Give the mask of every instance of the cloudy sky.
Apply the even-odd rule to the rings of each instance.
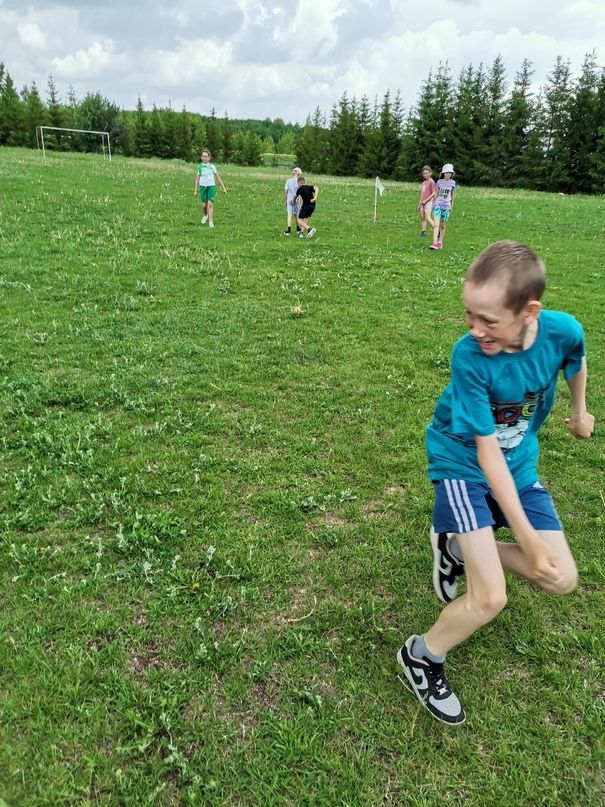
[[[447,59],[454,75],[467,64],[491,63],[501,53],[511,80],[525,56],[533,62],[535,84],[543,83],[558,54],[569,60],[576,76],[586,53],[595,49],[600,62],[605,64],[605,0],[426,0],[175,0],[0,0],[0,58],[19,87],[34,80],[44,93],[51,73],[63,99],[72,84],[78,98],[97,90],[122,107],[134,109],[139,93],[146,108],[168,105],[207,114],[213,106],[220,116],[227,110],[230,117],[280,118],[301,123],[316,106],[327,111],[346,89],[352,95],[382,96],[386,89],[400,89],[405,107],[413,104],[430,68]]]

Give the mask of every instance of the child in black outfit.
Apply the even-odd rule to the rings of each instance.
[[[309,226],[308,220],[314,212],[317,198],[319,193],[319,187],[305,184],[305,178],[301,175],[297,179],[298,188],[297,193],[295,198],[300,197],[301,202],[301,206],[297,216],[297,222],[302,231],[299,235],[300,238],[304,237],[311,238],[316,234],[316,229]]]

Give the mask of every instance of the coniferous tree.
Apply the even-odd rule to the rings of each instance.
[[[149,143],[148,127],[144,107],[140,94],[137,99],[136,113],[135,114],[132,135],[132,151],[134,157],[148,157],[150,152]]]
[[[354,100],[349,99],[345,91],[339,102],[333,107],[329,138],[329,170],[336,175],[350,175],[357,165],[361,150],[359,125],[357,119]]]
[[[328,132],[325,125],[325,119],[319,107],[317,107],[312,117],[308,116],[304,126],[300,132],[297,140],[295,152],[298,165],[306,172],[317,172],[322,173],[328,171],[328,157],[327,152]]]
[[[162,156],[167,159],[172,159],[179,156],[178,149],[178,140],[176,115],[169,102],[168,107],[162,110],[162,123],[163,137]]]
[[[597,98],[596,107],[597,111],[596,122],[596,144],[595,151],[592,156],[591,165],[591,175],[592,183],[590,189],[592,193],[603,194],[603,181],[602,177],[605,172],[605,69],[602,69],[597,90]]]
[[[569,169],[569,160],[567,136],[569,132],[571,97],[572,90],[571,83],[570,64],[559,56],[544,88],[544,94],[546,118],[544,153],[544,189],[552,191],[568,187],[570,182]]]
[[[78,104],[74,89],[71,84],[68,89],[67,98],[67,103],[63,108],[63,121],[66,128],[74,129],[78,128]],[[80,151],[83,149],[83,139],[80,133],[70,132],[67,136],[69,139],[71,150]]]
[[[384,159],[383,140],[381,132],[377,125],[371,125],[365,129],[363,150],[358,160],[358,174],[364,177],[374,177],[381,174],[385,176],[384,171],[382,170]]]
[[[189,162],[194,158],[193,149],[192,129],[188,113],[184,104],[179,118],[177,133],[177,156],[184,161]]]
[[[37,127],[45,125],[47,117],[45,108],[42,102],[35,82],[32,82],[31,87],[27,88],[24,96],[25,106],[25,140],[24,145],[34,148],[38,147]]]
[[[504,140],[506,93],[505,66],[499,54],[494,61],[486,80],[486,118],[483,128],[483,148],[482,161],[485,167],[483,181],[491,185],[502,186],[505,174],[504,151]]]
[[[525,59],[515,77],[512,91],[506,105],[502,148],[504,165],[504,184],[513,187],[522,187],[526,181],[526,162],[528,158],[532,120],[531,78],[533,73],[531,62]]]
[[[483,146],[481,122],[479,118],[482,100],[479,96],[481,87],[481,76],[477,78],[475,70],[471,64],[461,71],[457,82],[455,100],[453,106],[451,123],[452,127],[453,151],[455,155],[455,168],[458,175],[464,178],[464,182],[468,184],[476,184],[479,177],[482,173],[481,164],[477,165],[479,156]],[[437,162],[434,166],[439,167]]]
[[[400,148],[400,134],[401,122],[400,117],[401,113],[399,100],[394,107],[390,99],[390,94],[388,90],[384,96],[379,115],[378,127],[379,139],[379,150],[380,160],[378,173],[383,177],[390,178],[394,175]]]
[[[6,71],[3,78],[0,100],[0,145],[17,146],[25,145],[25,108],[15,88],[11,75]]]
[[[210,117],[206,119],[205,123],[206,131],[206,148],[208,148],[212,155],[213,159],[218,159],[221,148],[221,137],[219,127],[214,107],[212,108]]]
[[[162,116],[154,103],[150,117],[148,129],[149,154],[153,156],[164,157],[165,146]]]
[[[232,157],[233,139],[232,125],[226,109],[222,120],[221,131],[221,142],[222,160],[227,163],[231,161]]]
[[[599,90],[600,78],[595,52],[585,55],[581,73],[574,85],[569,107],[569,129],[565,136],[566,145],[565,152],[568,158],[568,171],[569,183],[563,190],[575,192],[590,192],[593,185],[593,155],[597,152],[602,111],[599,105]]]
[[[64,127],[65,123],[63,115],[63,111],[57,91],[53,76],[49,74],[47,88],[47,99],[48,125],[54,127]],[[48,137],[48,147],[69,148],[69,143],[66,142],[62,132],[49,132]]]
[[[545,189],[547,180],[544,158],[547,126],[547,115],[543,92],[541,88],[535,98],[531,108],[530,121],[526,148],[520,159],[520,173],[522,181],[519,186],[539,190]]]
[[[202,120],[194,120],[191,125],[192,131],[192,145],[194,157],[197,162],[199,160],[202,149],[207,149],[207,139],[206,128]],[[217,160],[214,155],[211,151],[213,160]]]

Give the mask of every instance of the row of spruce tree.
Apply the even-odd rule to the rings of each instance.
[[[18,92],[10,74],[0,62],[0,145],[37,147],[36,127],[47,126],[109,132],[113,151],[127,156],[144,157],[154,156],[167,159],[197,160],[202,147],[209,148],[216,159],[243,165],[258,165],[262,163],[264,153],[293,154],[299,125],[286,124],[283,120],[231,120],[227,113],[218,119],[213,109],[209,116],[202,116],[188,111],[185,107],[177,113],[171,107],[146,111],[139,96],[135,112],[124,111],[99,93],[88,93],[80,102],[70,86],[65,103],[61,99],[51,75],[48,80],[46,99],[42,98],[35,82]],[[84,151],[99,150],[101,138],[72,132],[47,132],[44,143],[49,149]]]
[[[564,192],[602,193],[605,164],[605,69],[597,64],[596,53],[586,54],[579,76],[573,78],[569,62],[558,58],[544,85],[532,90],[532,63],[526,59],[509,87],[502,58],[497,57],[490,68],[468,66],[454,79],[447,63],[430,72],[420,91],[417,105],[405,114],[399,94],[385,93],[381,103],[351,98],[345,93],[333,107],[328,121],[319,108],[308,118],[297,140],[296,159],[306,170],[344,175],[376,176],[405,180],[419,180],[422,166],[428,164],[438,172],[445,162],[454,162],[457,176],[464,184],[501,186]]]
[[[182,109],[179,113],[170,108],[145,110],[139,96],[135,112],[124,111],[98,93],[89,93],[79,102],[71,88],[63,104],[51,76],[44,102],[34,83],[18,92],[4,65],[0,63],[0,145],[36,147],[36,126],[45,125],[109,131],[115,151],[135,157],[151,156],[195,160],[202,146],[208,147],[216,160],[247,165],[259,165],[267,154],[292,156],[306,171],[416,181],[423,165],[429,163],[437,172],[444,162],[454,162],[458,179],[468,185],[488,185],[564,192],[602,193],[601,175],[605,167],[605,73],[594,52],[586,55],[579,76],[573,77],[569,63],[559,56],[544,85],[534,88],[532,62],[525,60],[509,85],[502,57],[497,57],[489,68],[470,65],[454,78],[447,63],[430,72],[420,90],[417,105],[405,112],[399,93],[386,92],[381,101],[343,95],[328,116],[318,107],[302,127],[280,120],[230,120],[227,114],[218,119],[213,111],[206,117]],[[99,147],[94,137],[59,133],[49,139],[50,148],[92,150]]]

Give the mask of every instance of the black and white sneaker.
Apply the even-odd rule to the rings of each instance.
[[[449,603],[456,597],[457,587],[457,578],[464,573],[464,563],[455,557],[450,550],[450,545],[455,533],[436,533],[431,526],[430,538],[433,555],[433,584],[435,592],[442,602]]]
[[[403,670],[412,691],[424,707],[438,720],[449,725],[455,725],[463,723],[465,719],[465,714],[458,698],[452,690],[445,675],[443,663],[436,663],[424,658],[416,658],[412,653],[413,643],[417,636],[411,635],[397,653],[397,659]]]

